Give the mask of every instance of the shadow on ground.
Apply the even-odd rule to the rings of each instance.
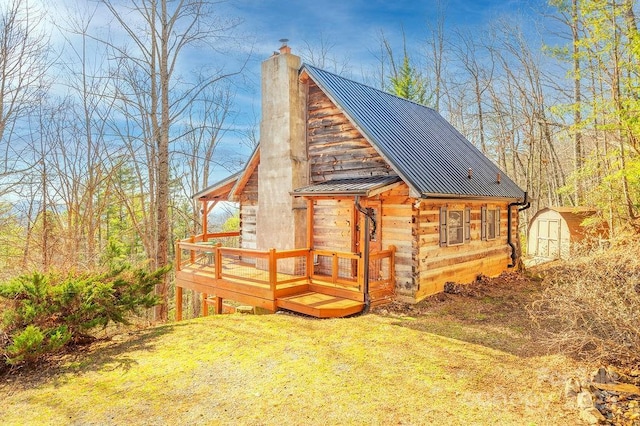
[[[541,356],[551,354],[548,345],[543,344],[544,330],[532,319],[527,307],[541,296],[543,288],[542,280],[536,275],[531,276],[517,273],[508,273],[496,278],[483,277],[474,283],[466,286],[453,285],[447,292],[434,295],[416,304],[394,303],[379,307],[373,312],[379,315],[397,319],[395,325],[484,346],[523,357]]]
[[[178,323],[149,328],[132,330],[116,334],[112,336],[99,339],[87,344],[72,346],[65,352],[53,355],[35,364],[23,365],[4,372],[0,376],[0,394],[8,385],[14,391],[24,390],[38,385],[45,381],[58,381],[68,374],[78,374],[90,371],[109,370],[119,370],[127,371],[137,364],[136,360],[128,354],[141,350],[153,350],[159,337],[172,332],[175,328],[187,326],[187,322],[183,324]]]

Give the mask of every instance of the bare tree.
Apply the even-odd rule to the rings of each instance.
[[[426,43],[427,47],[427,52],[426,56],[431,63],[433,95],[433,105],[435,110],[440,111],[440,104],[444,89],[446,70],[445,45],[445,36],[446,6],[442,1],[438,0],[437,7],[437,18],[435,24],[429,26],[429,35]]]
[[[471,79],[472,91],[474,95],[474,101],[477,113],[478,132],[477,132],[481,150],[486,156],[487,152],[487,143],[485,140],[485,120],[483,108],[483,97],[485,92],[492,82],[494,62],[491,53],[491,49],[487,49],[488,57],[483,58],[479,57],[481,46],[476,42],[477,38],[473,33],[458,31],[457,36],[458,43],[454,50],[454,54],[463,68]]]
[[[128,129],[120,123],[115,123],[125,144],[130,145],[136,140],[140,148],[129,148],[133,155],[143,154],[146,170],[138,169],[139,177],[146,185],[149,197],[143,231],[146,251],[154,267],[163,267],[169,263],[170,237],[169,209],[170,203],[170,151],[169,146],[176,134],[175,125],[206,87],[239,71],[227,72],[222,69],[203,69],[200,74],[205,77],[188,84],[181,80],[180,69],[181,59],[191,48],[206,47],[219,50],[223,47],[222,38],[230,36],[231,29],[236,25],[237,21],[226,21],[215,14],[215,3],[203,0],[187,0],[176,2],[165,0],[138,0],[126,4],[109,0],[102,1],[131,44],[131,48],[109,41],[113,57],[118,59],[118,82],[117,92],[121,116],[127,123]],[[163,321],[167,319],[169,287],[167,279],[155,289],[164,302],[156,311],[156,318]]]
[[[91,268],[97,264],[98,256],[105,243],[99,240],[101,219],[107,204],[108,197],[100,197],[101,192],[106,192],[111,176],[110,157],[114,149],[106,138],[106,117],[110,116],[113,109],[114,98],[108,95],[112,87],[104,46],[96,41],[91,33],[93,21],[98,9],[97,4],[92,7],[79,5],[67,12],[69,19],[57,23],[60,33],[64,38],[64,55],[60,56],[59,65],[65,77],[60,86],[67,89],[68,96],[64,104],[68,106],[57,121],[67,123],[53,149],[59,154],[53,157],[52,165],[59,179],[58,191],[65,205],[69,250],[78,265]]]
[[[18,140],[17,129],[28,115],[35,110],[47,87],[46,73],[50,65],[48,57],[48,40],[45,33],[41,30],[42,14],[29,5],[26,0],[11,0],[0,3],[0,156],[0,177],[4,177],[3,182],[5,187],[15,183],[16,179],[6,179],[7,176],[15,172],[23,172],[29,167],[20,160],[24,157],[25,140]]]
[[[342,58],[338,58],[334,52],[337,44],[329,39],[321,32],[318,39],[315,43],[308,41],[303,41],[304,45],[301,51],[302,60],[306,63],[342,76],[350,70],[348,57]]]

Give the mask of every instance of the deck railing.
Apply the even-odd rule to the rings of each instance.
[[[176,270],[179,271],[188,266],[201,268],[202,271],[212,275],[214,279],[233,283],[237,291],[273,300],[284,295],[293,287],[312,283],[332,285],[354,293],[362,293],[364,289],[364,258],[358,253],[353,253],[325,250],[299,249],[279,251],[275,249],[266,250],[244,249],[223,246],[222,240],[226,238],[237,238],[240,233],[234,232],[198,235],[176,242]],[[394,269],[395,247],[391,246],[390,249],[372,253],[369,259],[369,291],[384,290],[392,291],[395,284]]]
[[[395,252],[396,248],[392,245],[386,250],[372,253],[369,258],[369,288],[374,300],[377,299],[377,294],[381,294],[386,298],[395,296]]]

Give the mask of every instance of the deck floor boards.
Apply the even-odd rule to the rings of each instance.
[[[269,297],[264,295],[271,294],[268,271],[259,269],[252,265],[228,259],[223,259],[222,279],[216,279],[214,265],[204,263],[192,263],[184,266],[176,273],[176,285],[212,295],[218,294],[222,297],[247,303],[252,300],[265,306],[285,309],[321,318],[344,317],[361,312],[364,307],[363,295],[358,286],[319,280],[315,278],[311,280],[305,276],[282,273],[277,273],[276,295]]]

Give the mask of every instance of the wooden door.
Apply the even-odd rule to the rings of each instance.
[[[538,221],[537,255],[540,256],[550,258],[560,258],[560,220],[542,219]]]

